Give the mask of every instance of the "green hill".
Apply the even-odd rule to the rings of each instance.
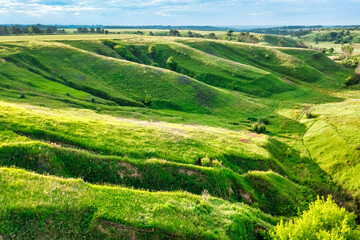
[[[282,218],[290,219],[306,208],[319,196],[333,195],[338,204],[354,212],[359,212],[359,184],[357,176],[359,154],[358,91],[345,89],[345,79],[354,71],[334,62],[319,52],[307,49],[274,47],[218,40],[124,35],[116,39],[102,39],[98,36],[79,39],[57,38],[52,40],[34,39],[27,41],[4,41],[0,43],[0,190],[0,239],[138,239],[259,239]],[[263,131],[255,131],[255,125],[263,127]]]

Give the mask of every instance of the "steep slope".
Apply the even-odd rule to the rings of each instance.
[[[177,64],[177,68],[172,70],[179,72],[203,82],[213,86],[225,88],[239,91],[262,97],[268,96],[286,91],[293,90],[293,86],[272,75],[272,74],[259,68],[254,67],[236,62],[228,61],[225,59],[217,57],[176,42],[171,38],[165,41],[158,38],[146,38],[142,39],[124,39],[110,42],[105,40],[104,43],[114,48],[114,52],[118,52],[120,56],[130,61],[159,66],[163,68],[167,68],[167,59],[172,56]],[[97,49],[87,47],[87,44],[82,44],[78,42],[71,41],[64,42],[80,48],[97,52],[105,52]],[[98,49],[104,48],[99,44]],[[94,47],[96,43],[92,43]]]
[[[304,142],[314,160],[318,162],[321,167],[339,183],[345,188],[355,192],[357,196],[360,196],[360,180],[358,174],[360,170],[360,140],[359,135],[360,131],[359,116],[360,104],[359,99],[352,98],[340,103],[332,103],[319,105],[313,108],[313,113],[316,118],[308,120],[302,120],[308,125],[308,129],[304,137]]]
[[[104,182],[154,190],[184,190],[199,194],[206,190],[213,195],[234,201],[242,201],[250,204],[255,203],[263,210],[272,214],[285,215],[294,214],[303,203],[311,200],[312,196],[306,196],[313,191],[287,180],[287,188],[281,191],[275,190],[276,186],[265,189],[258,188],[243,175],[252,170],[271,171],[287,176],[290,166],[286,167],[274,157],[265,146],[271,145],[268,137],[244,131],[240,132],[202,126],[173,124],[162,122],[155,123],[100,115],[88,110],[53,110],[46,108],[1,102],[0,113],[2,117],[0,122],[3,127],[0,132],[0,163],[4,166],[16,166],[43,173],[49,173],[67,177],[81,177],[90,182],[100,183]],[[268,199],[263,196],[268,191],[273,191],[272,195],[283,199],[283,203],[271,204],[276,198]],[[278,182],[280,175],[268,174],[268,178],[265,182]],[[295,189],[304,189],[302,193],[293,195],[289,192]],[[295,199],[302,200],[296,203]],[[283,211],[286,204],[287,210]]]
[[[124,36],[114,40],[71,40],[16,42],[4,42],[0,44],[0,166],[6,167],[0,170],[0,193],[12,193],[7,196],[0,195],[0,238],[73,238],[208,239],[254,239],[261,236],[261,229],[270,229],[279,216],[293,217],[318,195],[332,194],[341,205],[356,211],[359,207],[351,194],[359,190],[356,172],[358,168],[358,149],[357,99],[341,101],[349,97],[340,88],[349,71],[318,52],[300,49],[273,48],[256,45],[197,39]],[[266,125],[266,130],[261,134],[254,131],[252,124]],[[91,185],[78,180],[60,178],[82,178]],[[311,108],[309,104],[314,104],[312,113],[305,117]],[[105,187],[111,183],[123,187]],[[12,166],[26,169],[16,171]]]
[[[271,217],[242,204],[232,204],[223,200],[207,196],[197,196],[185,193],[152,193],[116,187],[101,186],[86,184],[82,180],[70,179],[63,179],[47,176],[43,176],[12,168],[0,168],[0,189],[1,203],[0,214],[1,218],[0,233],[2,238],[23,239],[125,239],[133,238],[140,239],[235,239],[257,239],[259,228],[269,227],[274,221]]]

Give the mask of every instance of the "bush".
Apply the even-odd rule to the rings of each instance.
[[[266,124],[264,125],[269,125],[270,123],[270,122],[267,118],[263,117],[264,118],[260,118],[259,121],[261,123]]]
[[[347,79],[346,77],[345,84],[347,87],[358,84],[359,83],[359,79],[353,76],[349,76]]]
[[[214,161],[213,159],[212,165],[213,163],[213,167],[220,168],[222,167],[222,161],[220,161],[216,159]]]
[[[125,47],[127,46],[117,45],[114,49],[120,56],[127,60],[136,62],[138,61],[134,55]]]
[[[103,44],[111,48],[112,49],[114,49],[117,44],[118,43],[113,42],[115,41],[109,40],[103,40],[103,42],[102,40]]]
[[[344,239],[342,240],[351,239],[360,239],[360,233],[359,226],[357,226],[355,220],[357,215],[348,212],[343,208],[338,207],[336,203],[332,199],[330,195],[326,200],[318,198],[315,202],[311,203],[308,210],[303,212],[301,216],[285,223],[281,220],[279,224],[274,229],[270,231],[270,237],[273,239],[285,240],[286,239]]]
[[[154,57],[156,54],[156,50],[155,46],[151,45],[150,45],[148,49],[148,52],[151,57]]]
[[[252,129],[254,131],[257,133],[264,133],[266,132],[266,128],[265,124],[260,122],[257,122],[253,124]]]
[[[208,166],[208,168],[211,164],[211,162],[209,158],[207,157],[205,157],[201,159],[201,165],[204,166]]]
[[[176,71],[178,69],[178,65],[177,63],[172,56],[168,58],[166,64],[167,68],[173,71]]]

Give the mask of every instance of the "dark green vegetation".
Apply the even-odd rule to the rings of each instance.
[[[95,239],[259,239],[283,217],[287,219],[306,209],[316,196],[332,194],[337,203],[350,211],[358,212],[360,198],[359,167],[359,94],[355,87],[345,88],[345,79],[355,71],[332,61],[323,53],[306,49],[273,47],[227,41],[172,37],[127,36],[117,39],[2,42],[0,46],[0,166],[0,236],[6,239],[70,239],[90,238]],[[292,45],[297,41],[287,40]]]

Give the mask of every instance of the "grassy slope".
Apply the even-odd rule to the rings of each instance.
[[[318,117],[305,121],[309,128],[304,137],[304,142],[314,159],[318,161],[321,167],[331,175],[346,188],[359,193],[360,184],[358,175],[360,168],[360,153],[359,149],[360,145],[359,132],[360,134],[359,115],[359,99],[350,99],[344,102],[334,104],[326,104],[315,107],[313,113]]]
[[[242,201],[274,215],[295,215],[299,206],[302,210],[315,194],[329,193],[337,189],[330,186],[328,174],[336,177],[337,182],[356,181],[354,173],[349,178],[337,177],[340,173],[322,162],[323,157],[314,150],[311,134],[315,135],[315,141],[321,141],[321,135],[316,135],[323,127],[306,131],[309,121],[297,122],[302,111],[303,103],[331,102],[339,99],[325,93],[323,88],[332,89],[339,86],[347,70],[312,51],[263,47],[219,41],[188,40],[151,38],[139,37],[115,42],[127,47],[136,59],[132,62],[122,60],[119,54],[99,41],[79,41],[12,43],[2,43],[0,54],[0,97],[3,101],[0,106],[0,161],[3,166],[14,165],[41,173],[46,173],[66,177],[80,177],[92,183],[109,183],[144,189],[173,191],[184,190],[197,194],[208,191],[211,195],[235,202]],[[255,134],[245,130],[257,117],[269,116],[268,136]],[[156,63],[163,67],[168,56],[174,56],[180,67],[179,71],[189,76],[142,64]],[[222,161],[223,167],[201,166],[198,160],[205,157]],[[137,225],[129,224],[131,228],[104,222],[103,227],[113,226],[115,230],[123,229],[142,234]],[[185,229],[179,236],[188,232],[189,237],[199,237],[202,231]],[[166,226],[161,224],[159,236],[170,236],[162,230],[179,220],[171,219]],[[304,146],[299,141],[306,132],[304,142],[311,155],[303,156]],[[150,56],[147,49],[154,44],[158,55]],[[59,218],[73,214],[64,212],[58,214]],[[296,116],[287,116],[294,111],[287,108],[295,108]],[[220,236],[236,238],[227,232]],[[233,80],[240,86],[233,91]],[[208,231],[219,231],[212,224]],[[239,225],[246,226],[248,222],[240,220]],[[268,100],[258,96],[272,96]],[[330,104],[326,111],[337,104]],[[358,130],[356,124],[351,132]]]
[[[0,215],[1,219],[0,232],[2,237],[14,239],[80,239],[84,238],[99,239],[127,239],[131,237],[139,239],[184,239],[229,239],[233,238],[248,239],[255,239],[257,227],[268,227],[270,222],[274,222],[272,218],[242,204],[232,204],[219,199],[207,196],[197,196],[181,192],[167,193],[163,192],[153,193],[122,188],[91,185],[75,179],[64,179],[43,176],[16,169],[6,168],[0,168],[0,178],[1,186],[0,190],[1,202]]]
[[[247,181],[242,175],[250,170],[275,171],[287,176],[288,168],[278,161],[267,148],[271,144],[266,136],[242,132],[231,131],[223,129],[188,125],[171,124],[163,122],[153,123],[128,119],[121,119],[98,114],[85,110],[53,110],[45,108],[29,106],[24,106],[2,102],[0,112],[2,116],[1,123],[5,128],[0,138],[3,143],[0,147],[0,160],[3,165],[10,166],[14,165],[36,171],[41,173],[45,172],[68,177],[81,177],[92,182],[106,182],[156,190],[185,190],[199,194],[206,189],[212,194],[226,199],[251,203],[257,202],[260,208],[267,212],[283,215],[287,215],[294,212],[299,204],[293,200],[298,197],[306,201],[307,197],[304,192],[289,197],[288,192],[301,187],[293,183],[289,184],[289,188],[273,193],[279,196],[284,195],[284,204],[272,205],[272,199],[263,198],[264,189],[257,188],[251,181]],[[199,159],[205,158],[221,160],[223,164],[222,168],[201,166]],[[287,205],[293,211],[284,211],[283,205]],[[276,176],[269,174],[270,180]],[[82,154],[79,150],[86,151]]]

